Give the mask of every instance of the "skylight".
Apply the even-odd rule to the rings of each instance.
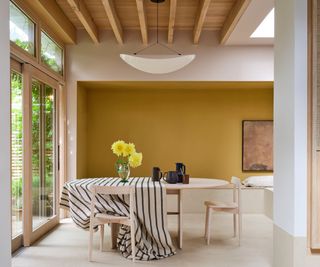
[[[274,38],[274,7],[264,19],[261,23],[251,35],[250,38]]]

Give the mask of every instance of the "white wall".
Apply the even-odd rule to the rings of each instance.
[[[10,181],[10,88],[9,79],[10,75],[9,71],[10,67],[9,54],[10,56],[9,43],[9,1],[0,1],[0,57],[1,61],[0,68],[0,197],[1,209],[0,232],[0,267],[6,267],[11,266],[11,220]]]
[[[274,140],[275,144],[274,153],[274,267],[295,266],[311,266],[307,264],[307,245],[306,241],[307,229],[307,31],[307,0],[275,0],[275,45],[274,49],[275,55],[274,114]],[[319,266],[319,261],[316,265],[312,266]]]
[[[79,43],[75,46],[69,46],[67,49],[67,69],[68,81],[67,80],[68,91],[68,179],[74,179],[76,176],[76,135],[77,119],[76,117],[77,81],[125,81],[129,80],[136,81],[164,80],[169,81],[273,81],[273,46],[262,46],[258,47],[250,46],[220,46],[218,42],[218,36],[216,32],[208,31],[203,32],[199,45],[193,45],[191,39],[191,32],[187,31],[175,32],[175,39],[173,48],[185,54],[192,53],[196,53],[196,59],[189,65],[183,69],[173,73],[162,75],[154,75],[141,72],[134,69],[122,61],[119,57],[119,53],[132,53],[142,48],[140,33],[139,31],[132,31],[126,33],[125,45],[118,45],[112,33],[108,32],[104,32],[101,37],[101,43],[95,46],[85,32],[80,32],[78,37]],[[160,40],[165,40],[165,32],[160,33]],[[154,54],[154,50],[145,51]],[[159,52],[169,53],[165,49]],[[150,43],[152,43],[152,36],[150,36]]]
[[[274,113],[275,129],[274,133],[275,147],[274,165],[275,167],[274,177],[275,181],[275,211],[274,218],[275,224],[294,236],[306,236],[307,180],[307,0],[294,0],[282,1],[278,0],[276,3],[276,26],[275,51],[275,66]]]

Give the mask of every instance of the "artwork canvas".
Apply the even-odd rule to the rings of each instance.
[[[273,171],[273,121],[257,121],[259,120],[251,121],[247,120],[243,121],[242,130],[243,130],[242,141],[243,148],[242,149],[242,171]]]

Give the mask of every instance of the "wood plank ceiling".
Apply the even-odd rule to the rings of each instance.
[[[156,11],[157,5],[149,0],[55,0],[58,5],[77,30],[85,29],[93,41],[98,44],[99,40],[98,32],[102,30],[113,30],[117,42],[121,44],[126,41],[123,30],[141,30],[141,39],[144,44],[148,44],[148,30],[155,29],[157,24],[156,15]],[[174,30],[189,30],[195,44],[199,43],[202,30],[212,30],[221,32],[221,42],[224,43],[232,31],[251,0],[167,0],[159,5],[159,29],[168,31],[168,43],[174,42]]]

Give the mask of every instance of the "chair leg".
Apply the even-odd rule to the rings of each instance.
[[[94,223],[90,222],[89,233],[89,248],[88,259],[91,263],[92,259],[92,251],[93,247],[92,249],[93,241],[93,224]]]
[[[242,229],[242,216],[239,212],[238,215],[238,227],[239,235],[238,233],[239,237],[239,242],[238,240],[239,247],[241,243]]]
[[[206,207],[205,222],[205,230],[204,237],[207,238],[208,228],[208,216],[209,208],[207,205]]]
[[[234,235],[232,236],[236,237],[237,232],[236,228],[237,228],[236,218],[236,214],[234,212],[233,217],[233,225]]]
[[[132,222],[130,232],[131,230],[131,241],[132,257],[132,261],[135,262],[136,247],[135,232],[134,222]]]
[[[102,225],[104,224],[100,225],[100,249],[101,253],[103,251],[104,237],[104,225]]]
[[[117,238],[119,230],[119,224],[115,223],[111,223],[111,245],[112,249],[116,249],[117,247]]]
[[[211,227],[211,223],[212,219],[211,218],[212,212],[210,208],[208,210],[208,217],[207,232],[207,245],[211,244],[210,243]]]

